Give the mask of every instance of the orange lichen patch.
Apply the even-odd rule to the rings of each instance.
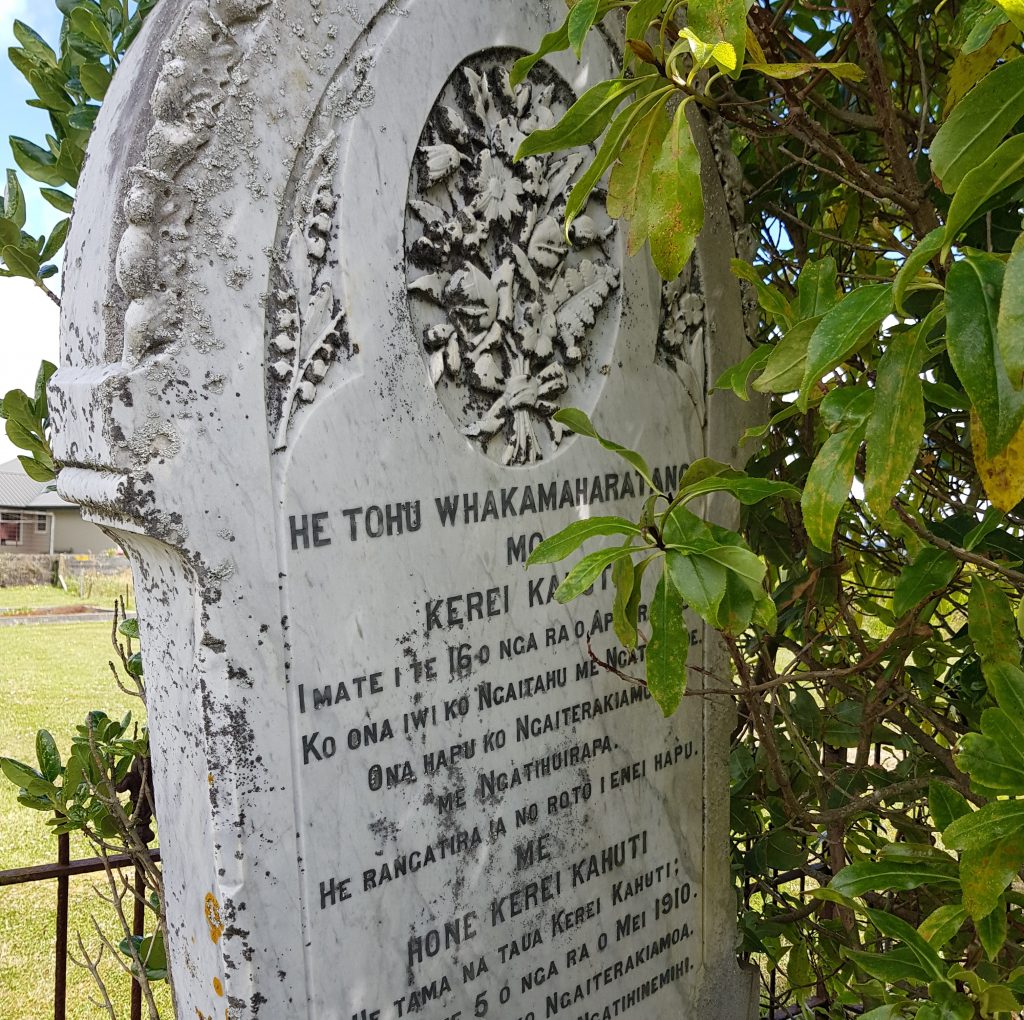
[[[212,772],[211,771],[208,775],[207,780],[208,778],[208,784],[212,786],[214,781],[214,777]]]
[[[222,922],[219,903],[212,892],[206,895],[205,902],[205,915],[209,930],[211,939],[214,944],[218,943],[224,931],[224,926]]]
[[[212,1016],[209,1016],[203,1013],[196,1007],[196,1015],[199,1020],[213,1020]]]
[[[222,983],[219,977],[213,977],[213,986],[215,991],[218,996],[224,996],[224,988]]]

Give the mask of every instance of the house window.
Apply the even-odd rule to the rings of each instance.
[[[45,533],[47,530],[47,519],[46,515],[38,515],[36,518],[36,533]]]
[[[0,513],[0,546],[22,545],[22,514]]]

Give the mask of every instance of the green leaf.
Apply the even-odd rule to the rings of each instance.
[[[650,471],[643,457],[634,451],[627,448],[618,443],[603,437],[597,432],[589,418],[585,413],[575,408],[566,408],[559,411],[553,416],[554,420],[578,434],[597,440],[603,448],[617,454],[631,465],[642,477],[652,492],[659,492],[658,488],[652,480]]]
[[[628,252],[632,255],[641,248],[648,235],[646,216],[649,210],[654,164],[671,126],[671,121],[665,109],[669,96],[667,94],[638,121],[626,140],[619,159],[610,173],[607,200],[607,212],[613,218],[622,218],[632,221],[629,235]],[[645,215],[638,219],[638,210]]]
[[[991,458],[1005,449],[1024,421],[1024,394],[1014,390],[998,352],[996,341],[997,318],[1004,271],[1004,264],[994,256],[975,254],[953,264],[947,277],[947,350],[952,364],[980,419],[988,444],[987,454]]]
[[[870,506],[880,518],[889,513],[891,501],[898,493],[914,467],[924,434],[925,416],[924,400],[920,371],[927,353],[927,346],[919,329],[895,335],[877,365],[876,396],[866,430],[866,453],[865,494]]]
[[[554,597],[560,603],[569,602],[587,590],[600,576],[607,567],[618,559],[629,556],[638,551],[635,547],[624,546],[596,550],[584,556],[570,571],[556,590]]]
[[[946,228],[944,240],[944,254],[954,244],[958,233],[971,221],[989,200],[1011,185],[1024,178],[1024,135],[1016,135],[1004,142],[981,164],[968,172],[957,187],[946,218]]]
[[[945,232],[944,228],[937,228],[927,234],[906,258],[893,280],[893,294],[895,309],[901,314],[905,314],[904,300],[908,292],[915,289],[914,285],[918,275],[942,249]]]
[[[983,78],[956,106],[933,140],[929,152],[933,172],[946,193],[952,193],[970,170],[984,162],[1024,113],[1024,63],[1014,60],[1000,65]]]
[[[865,861],[849,865],[840,871],[830,882],[830,887],[848,897],[862,897],[865,893],[895,890],[908,891],[927,885],[935,885],[948,887],[957,885],[958,869],[956,860],[944,856],[928,860],[924,859],[912,861],[898,859]]]
[[[788,329],[782,339],[775,345],[762,373],[752,387],[760,393],[789,393],[799,389],[805,377],[809,342],[811,337],[821,320],[821,316],[816,316],[800,322]]]
[[[649,110],[652,103],[661,100],[661,95],[656,93],[638,100],[619,112],[612,121],[592,163],[581,175],[572,189],[566,202],[565,217],[565,228],[567,232],[571,224],[586,204],[597,184],[618,156],[635,123]]]
[[[958,566],[958,561],[949,552],[928,545],[920,551],[911,564],[904,568],[897,580],[893,595],[893,612],[896,617],[902,617],[928,598],[932,593],[944,589],[950,582]]]
[[[110,71],[99,62],[91,62],[80,65],[79,76],[86,94],[92,99],[100,101],[104,98],[112,78]]]
[[[718,611],[726,592],[728,572],[720,562],[698,554],[686,554],[676,550],[669,550],[666,559],[666,571],[671,574],[673,584],[689,607],[705,620],[713,624],[717,621]]]
[[[677,495],[681,502],[685,503],[710,493],[720,491],[728,492],[744,505],[752,505],[768,499],[781,498],[794,499],[800,497],[800,490],[790,484],[762,478],[714,476],[706,478],[680,489]]]
[[[34,769],[27,765],[14,759],[4,757],[0,757],[0,770],[6,778],[16,786],[28,789],[35,783],[45,778]]]
[[[589,144],[598,138],[611,122],[616,110],[625,98],[642,86],[648,86],[655,78],[651,76],[629,79],[616,78],[603,81],[591,87],[570,107],[557,124],[550,128],[533,131],[520,145],[515,157],[517,161],[526,157]]]
[[[533,53],[516,60],[510,73],[510,85],[515,87],[522,83],[536,64],[547,55],[569,48],[568,25],[568,15],[566,21],[557,29],[544,36],[538,49]]]
[[[1012,251],[1006,264],[997,319],[997,347],[1011,384],[1017,391],[1024,387],[1024,244],[1019,239]]]
[[[747,3],[743,0],[690,0],[687,6],[687,25],[702,40],[712,44],[723,42],[730,44],[735,52],[735,64],[737,68],[743,64],[746,44],[746,27]],[[738,70],[732,73],[732,77],[738,76]]]
[[[713,386],[713,391],[724,390],[732,390],[740,399],[745,401],[749,400],[748,386],[752,374],[762,368],[769,359],[775,349],[770,345],[764,344],[755,348],[743,361],[722,373]]]
[[[23,138],[11,136],[10,143],[15,161],[20,168],[31,178],[44,184],[59,186],[66,182],[64,175],[58,170],[56,157],[50,152]]]
[[[0,257],[9,271],[14,275],[32,280],[36,279],[39,269],[39,262],[38,257],[34,258],[23,249],[12,245],[8,245],[0,249]]]
[[[46,41],[32,28],[20,20],[15,20],[13,24],[13,34],[26,52],[41,62],[56,67],[56,54]]]
[[[1001,898],[993,911],[980,920],[976,921],[976,928],[979,940],[989,960],[994,962],[1005,944],[1007,937],[1007,912],[1005,900]]]
[[[684,606],[681,594],[675,587],[671,573],[666,570],[662,574],[654,593],[650,608],[651,637],[646,649],[646,662],[648,689],[666,717],[672,715],[679,706],[686,688],[686,662],[688,654],[688,634],[683,615]]]
[[[798,321],[810,319],[823,315],[837,304],[837,265],[834,258],[827,257],[819,260],[812,260],[805,263],[800,273],[797,283],[797,296],[794,311]]]
[[[67,238],[70,225],[70,218],[65,218],[58,223],[54,228],[46,242],[42,251],[41,256],[42,260],[46,261],[52,259],[63,246]]]
[[[643,39],[650,24],[661,12],[666,0],[638,0],[629,10],[626,17],[625,33],[626,39]]]
[[[62,213],[69,214],[73,211],[74,197],[58,190],[44,187],[40,189],[40,193],[48,203]]]
[[[850,493],[855,472],[857,454],[864,435],[864,428],[855,428],[842,431],[829,437],[820,450],[807,476],[801,501],[804,525],[810,540],[817,548],[827,550],[831,548],[834,530],[841,509]]]
[[[60,754],[53,736],[46,730],[38,730],[36,740],[36,753],[40,771],[44,779],[52,782],[60,775],[62,764]]]
[[[788,329],[793,321],[793,313],[789,303],[777,288],[765,283],[756,267],[740,259],[730,259],[730,266],[734,275],[750,284],[757,290],[759,305],[780,327]]]
[[[769,63],[757,62],[744,64],[743,70],[755,72],[780,80],[787,80],[799,77],[817,70],[825,70],[838,80],[861,81],[864,77],[864,70],[857,65],[849,62],[802,62]]]
[[[16,173],[8,168],[6,175],[6,186],[4,200],[4,217],[14,223],[15,227],[19,230],[24,227],[26,219],[26,207],[24,195]]]
[[[1019,30],[1024,30],[1024,2],[1021,0],[992,0],[993,3],[997,5]]]
[[[637,640],[637,628],[628,615],[628,608],[636,577],[636,569],[631,559],[623,558],[613,563],[611,578],[615,592],[612,614],[614,631],[624,647],[630,649],[635,648]]]
[[[704,221],[704,206],[702,189],[700,156],[697,151],[686,114],[687,103],[683,102],[677,107],[671,127],[654,162],[650,190],[643,193],[641,197],[646,207],[644,212],[637,212],[648,230],[652,260],[664,280],[672,280],[679,276],[692,254]]]
[[[969,633],[984,667],[1000,663],[1020,666],[1020,651],[1013,611],[1009,598],[997,584],[980,574],[976,574],[973,579],[969,600]]]
[[[944,844],[950,849],[962,851],[983,850],[996,844],[1007,837],[1024,834],[1024,801],[994,801],[971,813],[958,818],[942,834]]]
[[[945,830],[957,819],[969,813],[973,810],[964,796],[944,783],[934,782],[929,784],[928,791],[928,803],[935,829],[939,831]]]
[[[834,369],[863,346],[891,311],[893,298],[891,284],[879,284],[859,288],[846,295],[835,307],[825,314],[810,338],[808,349],[808,359],[801,391],[801,399],[804,406],[812,389],[823,376]]]
[[[968,914],[960,904],[944,904],[932,912],[918,928],[918,932],[926,941],[939,950],[955,937],[966,920]]]
[[[896,915],[877,910],[866,910],[866,914],[871,923],[884,935],[890,938],[897,939],[910,949],[920,966],[935,979],[943,980],[945,973],[945,968],[936,950],[907,922]]]
[[[930,980],[930,971],[922,966],[908,948],[902,947],[886,953],[875,953],[848,949],[844,945],[841,949],[844,957],[848,958],[867,974],[887,984],[897,984],[904,981],[910,981],[925,984]]]
[[[762,560],[749,549],[734,545],[718,545],[703,550],[699,554],[720,564],[737,576],[752,592],[760,596],[761,588],[766,572],[766,567]]]
[[[640,535],[640,529],[632,522],[624,518],[612,516],[604,516],[585,519],[574,522],[556,534],[540,543],[529,556],[526,566],[557,562],[569,555],[590,538],[608,535]]]
[[[600,0],[580,0],[571,8],[568,18],[568,40],[579,60],[582,55],[582,49],[586,36],[593,26],[598,16]]]

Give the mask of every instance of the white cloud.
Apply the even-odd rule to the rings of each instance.
[[[23,279],[0,279],[0,396],[15,387],[31,393],[41,360],[47,360],[57,363],[59,342],[59,308],[28,281]],[[0,430],[0,464],[20,453],[8,440],[6,434]],[[1,5],[8,0],[0,0]]]

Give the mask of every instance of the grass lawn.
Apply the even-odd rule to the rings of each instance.
[[[69,582],[67,592],[59,586],[43,585],[33,585],[0,587],[0,615],[12,615],[32,609],[83,605],[111,608],[118,597],[126,595],[128,609],[134,609],[131,587],[130,575],[127,571],[123,576],[86,575],[80,583],[74,576]]]
[[[109,624],[77,624],[17,625],[0,628],[0,754],[34,764],[35,733],[40,727],[50,730],[65,758],[74,728],[90,710],[101,709],[115,716],[142,706],[115,686],[107,664],[112,655]],[[5,1020],[40,1020],[51,1014],[56,885],[51,881],[0,889],[0,1016]],[[45,823],[46,816],[18,805],[14,786],[0,776],[0,870],[56,860],[56,842]],[[94,916],[115,943],[120,940],[113,909],[97,899],[92,887],[106,881],[102,874],[71,879],[70,944],[75,952],[77,930],[93,955],[100,944],[89,917]],[[96,995],[89,973],[70,963],[68,977],[68,1020],[90,1020],[107,1015],[89,1000]],[[106,960],[103,969],[119,1020],[128,1018],[129,978]],[[72,838],[71,857],[95,856],[86,844]],[[173,1020],[165,986],[159,1001],[163,1018]],[[0,604],[4,603],[4,593],[13,589],[0,589]]]

